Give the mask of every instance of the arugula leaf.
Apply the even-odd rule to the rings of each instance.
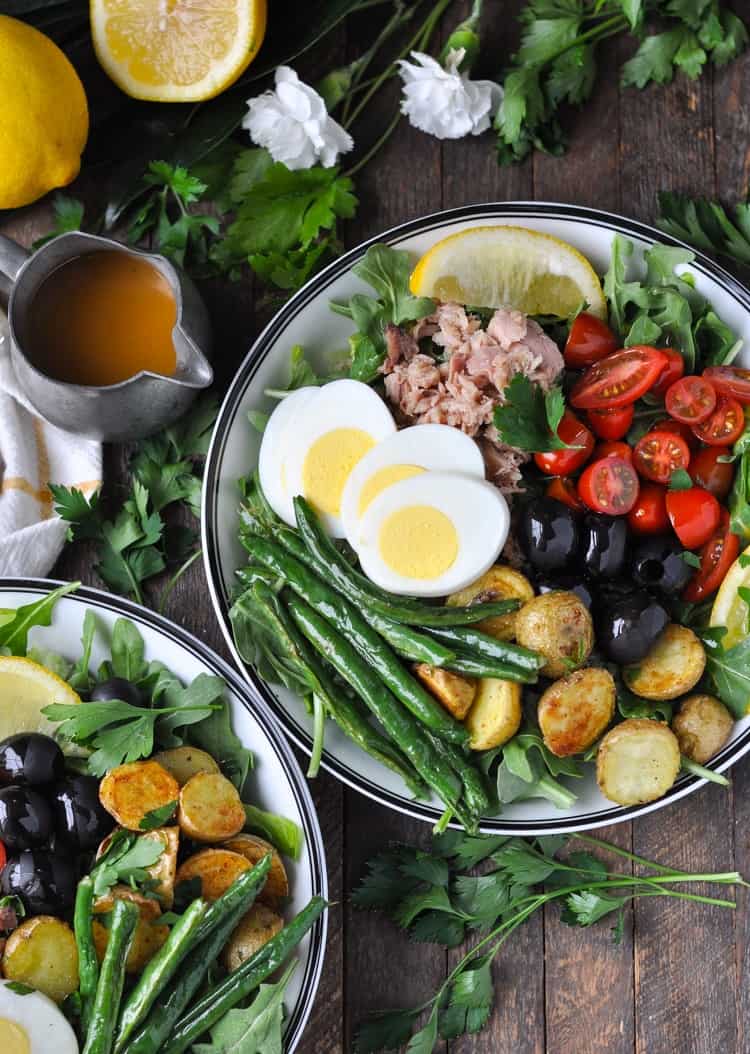
[[[74,690],[87,692],[91,686],[90,664],[92,648],[97,626],[96,617],[92,609],[87,608],[84,617],[81,642],[81,654],[69,676],[68,681]]]
[[[288,966],[277,982],[260,984],[259,991],[248,1008],[231,1008],[210,1030],[211,1042],[195,1044],[192,1049],[197,1054],[282,1054],[283,1042],[284,996],[291,977],[298,964],[295,959]]]
[[[0,653],[23,656],[27,654],[29,632],[34,626],[50,627],[52,614],[56,603],[59,598],[78,589],[80,582],[72,582],[59,587],[32,603],[13,609],[0,609],[0,615],[5,617],[0,620]]]
[[[675,469],[671,475],[668,484],[668,490],[680,491],[694,488],[694,483],[688,472],[683,469]]]
[[[106,851],[98,861],[90,873],[94,884],[94,895],[98,897],[105,896],[115,884],[123,883],[134,885],[145,882],[149,877],[147,869],[154,865],[164,852],[164,841],[158,837],[141,836],[118,829],[114,834]]]
[[[716,694],[738,720],[750,713],[750,637],[727,649],[722,648],[721,639],[726,631],[724,627],[705,630],[699,634],[706,650],[706,671]]]
[[[658,197],[660,214],[656,224],[661,229],[703,250],[729,256],[743,264],[750,264],[750,205],[741,202],[734,206],[732,219],[720,202],[702,198],[692,198],[686,195],[673,192],[661,192]]]
[[[146,813],[139,823],[139,829],[145,831],[150,831],[164,826],[173,815],[178,805],[178,800],[176,799]]]
[[[141,634],[136,626],[130,619],[120,617],[116,621],[113,628],[111,642],[111,669],[114,676],[136,683],[143,679],[147,672],[148,667],[144,657],[145,653],[145,645]]]
[[[560,439],[557,430],[565,410],[565,402],[561,387],[553,387],[546,393],[523,374],[517,373],[512,378],[509,386],[504,389],[504,403],[496,407],[494,413],[494,424],[503,442],[518,449],[533,452],[542,452],[575,448]]]
[[[295,860],[299,860],[304,842],[304,832],[294,821],[277,814],[265,811],[254,805],[247,803],[243,803],[245,811],[247,826],[251,829],[258,831],[277,848],[279,852]]]
[[[52,198],[53,220],[53,227],[49,234],[39,238],[33,243],[32,248],[35,250],[61,234],[82,230],[84,217],[84,204],[76,199],[58,192]]]
[[[30,995],[36,991],[32,986],[19,981],[6,981],[3,986],[12,992],[20,996]]]

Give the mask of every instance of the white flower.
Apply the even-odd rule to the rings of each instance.
[[[419,65],[402,60],[398,63],[404,85],[401,109],[413,126],[440,139],[459,139],[469,134],[478,135],[490,126],[491,118],[502,97],[502,87],[490,81],[471,81],[466,74],[459,74],[458,68],[465,54],[464,49],[448,51],[445,69],[431,56],[417,52],[410,53]]]
[[[296,72],[288,66],[279,66],[275,74],[275,91],[268,91],[256,98],[248,100],[248,112],[242,123],[256,144],[267,149],[275,161],[283,162],[289,169],[306,169],[320,161],[324,167],[332,167],[336,162],[339,154],[350,151],[354,145],[351,136],[334,120],[328,115],[324,101],[312,87],[300,81]]]

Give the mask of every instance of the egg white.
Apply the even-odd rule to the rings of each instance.
[[[331,382],[318,390],[318,394],[303,406],[294,419],[293,431],[285,461],[287,491],[291,497],[305,494],[303,478],[305,461],[312,445],[326,434],[338,429],[356,429],[368,433],[376,444],[394,434],[396,429],[392,415],[385,402],[366,384],[354,380],[345,379]],[[344,528],[341,516],[322,512],[321,519],[327,532],[334,537],[344,537]]]
[[[0,984],[0,1017],[13,1022],[22,1027],[28,1035],[31,1054],[79,1054],[79,1047],[74,1031],[63,1014],[51,999],[39,992],[33,991],[26,994],[20,994],[9,987],[13,982],[3,981]]]
[[[276,514],[288,524],[295,525],[295,520],[292,497],[286,485],[285,459],[290,445],[295,439],[295,419],[302,410],[322,389],[311,386],[305,386],[293,391],[282,399],[271,414],[264,430],[259,455],[258,468],[260,485],[267,500]]]
[[[359,543],[359,506],[362,491],[368,480],[376,473],[389,466],[402,465],[418,466],[423,469],[461,474],[484,480],[485,476],[484,462],[479,447],[473,439],[454,427],[438,424],[423,424],[402,429],[380,443],[365,455],[356,466],[349,477],[342,496],[341,517],[347,541],[356,549]]]
[[[427,472],[394,484],[379,494],[366,510],[360,522],[358,552],[363,573],[380,587],[395,594],[429,597],[443,596],[466,587],[491,567],[501,551],[508,535],[510,519],[507,503],[501,493],[492,485],[482,480],[452,473]],[[379,548],[380,531],[385,521],[399,509],[420,505],[431,506],[444,514],[452,522],[458,538],[458,553],[453,563],[439,576],[428,580],[403,576],[390,567],[382,558]],[[429,546],[429,538],[425,537],[425,547]]]

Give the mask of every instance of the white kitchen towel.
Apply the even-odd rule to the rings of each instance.
[[[38,416],[20,390],[10,361],[8,328],[5,314],[0,309],[0,577],[31,577],[48,575],[64,544],[67,526],[55,512],[49,482],[78,488],[88,496],[100,486],[102,471],[102,444],[62,430]]]

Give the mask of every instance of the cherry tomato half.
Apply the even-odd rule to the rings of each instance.
[[[711,446],[732,445],[744,431],[745,421],[743,408],[739,401],[732,397],[720,396],[714,410],[710,416],[699,424],[693,426],[694,433],[701,441]]]
[[[682,378],[671,385],[665,396],[665,408],[670,416],[677,420],[693,426],[708,418],[716,406],[717,397],[714,389],[708,381],[694,375]]]
[[[610,409],[632,404],[650,389],[666,364],[666,356],[659,350],[645,346],[634,346],[608,356],[588,369],[572,390],[570,398],[571,404],[578,408],[590,410]]]
[[[691,427],[685,423],[669,418],[663,418],[650,427],[650,431],[666,432],[678,435],[685,441],[691,450],[697,449],[700,444]]]
[[[577,512],[582,512],[585,508],[578,495],[575,482],[569,478],[555,477],[548,485],[545,492],[546,497],[552,498],[565,504],[570,508]]]
[[[591,429],[597,437],[609,440],[621,439],[629,431],[634,415],[634,406],[630,405],[608,410],[597,410],[589,411],[588,418]]]
[[[595,448],[592,456],[594,460],[607,457],[617,457],[622,458],[632,464],[633,462],[633,450],[627,443],[619,441],[610,441],[597,444]]]
[[[541,471],[548,475],[567,476],[577,471],[589,458],[594,447],[594,437],[590,430],[570,411],[566,410],[557,429],[557,433],[560,439],[573,448],[534,454],[534,461]]]
[[[721,508],[716,498],[702,487],[693,487],[685,490],[669,490],[666,496],[666,507],[670,522],[681,543],[688,549],[695,549],[705,544],[713,534],[719,524]]]
[[[734,463],[718,460],[722,458],[731,456],[731,448],[722,446],[707,446],[693,454],[688,471],[695,484],[707,490],[720,500],[726,497],[730,492],[734,477]]]
[[[594,511],[611,515],[626,515],[637,501],[639,486],[638,477],[630,462],[622,458],[608,457],[597,460],[586,467],[578,482],[578,493],[583,502]]]
[[[640,476],[657,483],[666,484],[677,469],[687,469],[690,459],[690,451],[684,440],[677,435],[665,432],[652,431],[647,433],[637,442],[633,454],[633,463]]]
[[[651,390],[652,394],[660,398],[664,397],[669,387],[675,382],[684,376],[685,364],[682,354],[677,350],[673,348],[662,348],[660,349],[667,358],[667,363],[654,386]]]
[[[586,312],[581,312],[575,319],[571,327],[564,351],[565,364],[572,369],[578,369],[592,365],[618,349],[618,341],[611,329],[600,319]]]
[[[726,524],[720,524],[712,536],[703,546],[700,553],[700,567],[691,579],[683,592],[683,600],[692,603],[700,602],[719,588],[729,569],[739,554],[740,544],[738,537],[730,532]]]
[[[646,483],[641,485],[637,500],[627,516],[628,526],[637,534],[658,534],[667,531],[670,525],[666,507],[666,492],[665,488],[654,483]]]
[[[750,404],[750,370],[729,366],[706,367],[702,375],[714,388],[718,394],[734,398],[744,405]]]

